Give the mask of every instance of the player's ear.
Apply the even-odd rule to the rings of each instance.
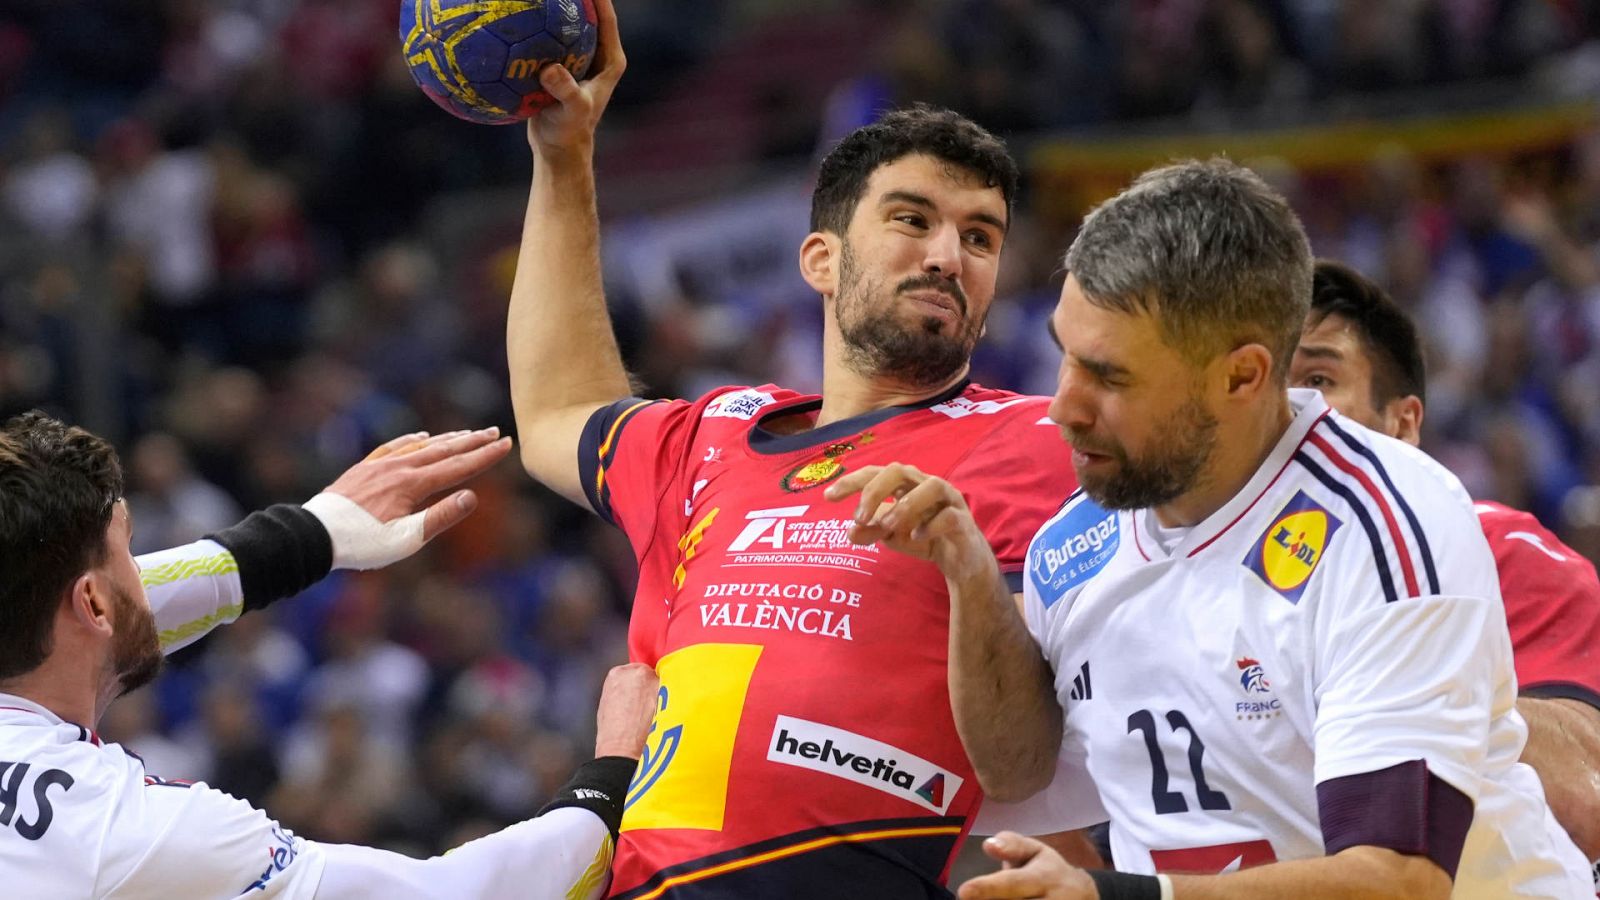
[[[1420,430],[1424,414],[1424,406],[1422,400],[1414,395],[1408,395],[1391,401],[1385,415],[1390,418],[1390,427],[1386,430],[1399,439],[1414,446],[1420,445],[1421,434]]]
[[[819,294],[830,297],[836,293],[838,281],[837,261],[839,254],[838,237],[826,232],[812,232],[803,240],[799,253],[799,262],[802,275],[809,286]]]
[[[72,618],[82,627],[88,630],[102,630],[109,634],[111,629],[110,595],[105,584],[92,570],[81,574],[71,583],[65,600]]]
[[[1269,349],[1260,343],[1246,343],[1227,353],[1223,359],[1224,370],[1226,374],[1226,393],[1229,400],[1251,400],[1270,385],[1274,376],[1275,362]]]

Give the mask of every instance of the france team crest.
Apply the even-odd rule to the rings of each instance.
[[[1244,563],[1274,590],[1294,604],[1298,603],[1311,576],[1319,564],[1328,545],[1343,522],[1301,491],[1297,491],[1251,549]]]

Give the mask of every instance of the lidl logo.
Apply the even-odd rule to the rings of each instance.
[[[1306,584],[1321,561],[1323,553],[1342,522],[1301,490],[1283,507],[1245,559],[1245,565],[1257,574],[1272,588],[1292,603],[1298,603]]]

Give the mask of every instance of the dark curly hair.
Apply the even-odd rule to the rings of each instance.
[[[117,501],[123,494],[123,476],[116,452],[107,442],[83,429],[69,426],[35,410],[10,419],[0,431],[0,581],[0,680],[15,677],[37,668],[50,653],[53,620],[62,594],[80,574],[104,561],[106,553],[105,536]]]
[[[1002,140],[954,111],[919,104],[889,113],[875,123],[856,129],[835,146],[822,161],[812,197],[811,230],[843,235],[872,174],[882,166],[914,154],[925,154],[973,173],[987,186],[1001,189],[1009,217],[1019,183],[1019,169]]]

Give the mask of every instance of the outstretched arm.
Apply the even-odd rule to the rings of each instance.
[[[1062,738],[1062,712],[1054,692],[1052,671],[1031,637],[989,545],[960,492],[947,482],[902,463],[865,468],[847,474],[827,489],[826,498],[839,501],[860,493],[850,537],[858,544],[878,542],[891,549],[933,562],[945,577],[951,601],[948,679],[956,727],[985,794],[999,800],[1021,800],[1050,784]]]
[[[236,620],[240,614],[297,593],[325,577],[332,568],[379,568],[410,555],[436,536],[464,519],[477,505],[472,490],[458,490],[434,502],[432,498],[485,471],[509,452],[511,442],[494,428],[429,437],[425,434],[405,435],[381,446],[305,505],[279,504],[252,514],[238,524],[189,545],[137,557],[164,651],[170,653],[192,643],[217,626]]]
[[[613,668],[604,685],[597,721],[596,759],[584,765],[539,816],[466,844],[441,857],[422,861],[367,847],[328,846],[325,871],[315,896],[319,900],[380,896],[405,900],[522,897],[532,900],[601,897],[608,883],[611,857],[628,786],[650,730],[660,683],[652,669],[639,663]]]
[[[602,287],[593,152],[596,127],[626,65],[611,0],[596,0],[600,41],[588,80],[578,83],[564,67],[551,65],[541,73],[541,84],[557,101],[528,121],[528,139],[533,152],[533,176],[508,315],[507,342],[511,390],[524,468],[535,478],[574,501],[585,504],[578,466],[578,445],[585,424],[598,408],[630,395],[630,385],[612,331]]]

